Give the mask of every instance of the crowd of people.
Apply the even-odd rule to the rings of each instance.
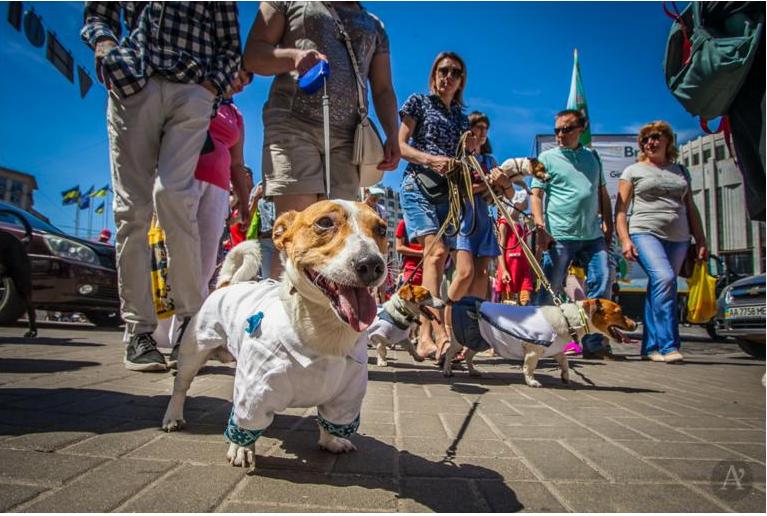
[[[417,282],[447,301],[447,308],[421,320],[416,353],[419,359],[440,358],[447,350],[451,303],[467,295],[523,304],[553,302],[545,289],[538,289],[521,243],[534,240],[546,275],[557,295],[563,295],[568,269],[574,262],[585,270],[585,296],[611,297],[609,250],[615,227],[625,259],[636,260],[649,276],[642,358],[673,363],[682,359],[675,312],[676,278],[693,236],[697,258],[706,258],[706,242],[699,216],[691,200],[689,174],[677,163],[672,130],[664,121],[644,125],[639,134],[640,161],[623,172],[614,219],[599,154],[578,142],[588,122],[580,111],[563,110],[555,118],[556,147],[538,156],[550,177],[549,181],[532,180],[531,193],[515,187],[497,165],[488,136],[491,120],[481,112],[466,113],[464,94],[468,75],[467,64],[456,52],[439,52],[428,71],[428,91],[411,95],[398,107],[392,81],[388,36],[381,21],[357,2],[262,2],[242,50],[237,5],[232,2],[188,3],[86,2],[82,37],[94,50],[98,77],[108,90],[107,127],[109,135],[121,311],[125,323],[126,367],[137,371],[164,370],[176,362],[180,340],[192,315],[198,312],[221,254],[222,233],[230,246],[249,238],[262,243],[262,277],[278,277],[282,270],[270,237],[275,217],[289,210],[302,210],[329,193],[332,198],[359,200],[360,173],[353,161],[355,130],[365,106],[358,105],[357,76],[361,79],[365,105],[369,94],[382,129],[384,157],[378,167],[382,171],[395,170],[402,158],[407,162],[399,192],[404,219],[396,229],[396,251],[402,255],[402,281]],[[472,207],[448,236],[441,231],[450,211],[449,199],[435,193],[451,171],[459,144],[477,159],[495,193],[509,203],[511,217],[495,220],[486,181],[476,175],[471,182]],[[245,118],[233,101],[255,75],[275,76],[262,113],[263,134],[261,180],[257,185],[244,161]],[[174,320],[157,324],[150,282],[151,259],[146,237],[154,214],[165,232]],[[331,62],[333,72],[326,80],[327,94],[333,98],[329,114],[331,135],[329,185],[326,181],[321,97],[300,90],[296,79],[321,61]],[[588,335],[582,341],[584,358],[613,357],[602,336]],[[363,200],[385,218],[378,201],[383,192],[375,187],[368,189]],[[169,363],[157,347],[157,341],[166,339],[172,349]],[[352,59],[340,32],[348,33],[354,50]],[[494,293],[488,288],[490,270],[496,269]],[[451,279],[442,293],[446,271]]]

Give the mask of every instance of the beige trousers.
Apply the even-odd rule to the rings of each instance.
[[[147,236],[154,207],[157,212],[159,223],[166,233],[169,279],[172,286],[176,315],[190,316],[197,312],[202,302],[201,285],[200,240],[196,216],[200,193],[194,175],[199,153],[203,146],[212,111],[214,95],[200,85],[175,83],[153,76],[139,93],[123,99],[110,92],[107,113],[115,217],[117,266],[122,316],[126,323],[125,340],[133,334],[154,332],[157,322],[152,299],[150,276],[150,253]]]

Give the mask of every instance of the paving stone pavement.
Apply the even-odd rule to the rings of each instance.
[[[222,433],[230,408],[233,368],[215,363],[208,365],[193,384],[186,409],[187,426],[182,432],[167,434],[158,429],[173,381],[170,373],[136,373],[123,369],[121,334],[82,326],[44,325],[37,339],[23,339],[23,327],[0,328],[0,510],[18,512],[79,511],[362,512],[484,511],[765,512],[765,363],[745,357],[734,344],[684,343],[688,362],[679,366],[637,361],[636,347],[622,346],[630,359],[624,362],[600,362],[571,359],[573,386],[560,385],[553,361],[542,361],[536,376],[545,387],[533,390],[523,384],[519,363],[481,356],[478,363],[485,376],[471,379],[463,369],[445,380],[430,362],[416,363],[402,351],[395,352],[388,368],[375,367],[371,354],[369,390],[364,403],[360,433],[352,438],[359,451],[338,456],[319,451],[313,409],[295,409],[279,416],[257,445],[257,469],[251,473],[227,465]]]

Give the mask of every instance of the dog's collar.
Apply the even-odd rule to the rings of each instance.
[[[395,295],[392,299],[394,308],[398,313],[404,317],[405,321],[410,323],[414,322],[418,322],[419,318],[410,313],[405,307],[400,298]]]
[[[582,326],[585,330],[586,334],[590,333],[590,328],[588,323],[588,319],[584,310],[582,306],[578,305],[578,313]]]

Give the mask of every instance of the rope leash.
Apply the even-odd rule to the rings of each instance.
[[[561,300],[555,293],[550,283],[546,277],[540,265],[535,258],[534,254],[520,234],[515,224],[509,224],[516,237],[531,268],[535,273],[542,286],[546,289],[551,296],[554,303],[560,311],[567,325],[569,334],[574,342],[580,343],[577,333],[577,329],[572,326],[569,320],[564,313]],[[513,220],[504,203],[502,203],[495,192],[492,188],[487,176],[484,172],[474,156],[468,156],[467,160],[476,171],[487,187],[497,207],[508,221]],[[579,306],[579,316],[585,320],[585,314],[581,314],[582,310]],[[498,244],[503,247],[502,243]]]

